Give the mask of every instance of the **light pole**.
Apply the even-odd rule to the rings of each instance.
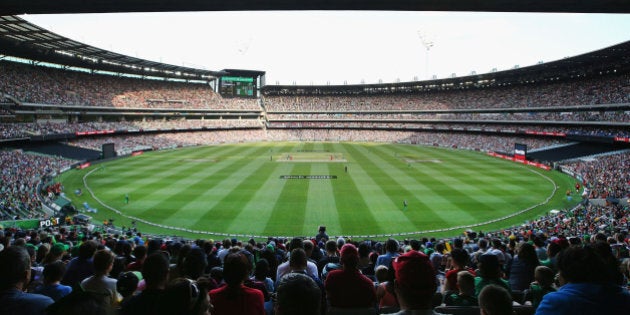
[[[434,46],[434,42],[427,37],[427,35],[422,32],[423,31],[418,30],[418,36],[422,44],[426,50],[425,57],[425,72],[428,80],[429,78],[430,80],[429,69],[429,65],[428,67],[429,61],[429,53],[430,49]]]

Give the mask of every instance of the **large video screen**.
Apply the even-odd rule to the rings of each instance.
[[[251,77],[225,76],[220,78],[220,95],[228,97],[255,97],[256,83],[255,78]]]

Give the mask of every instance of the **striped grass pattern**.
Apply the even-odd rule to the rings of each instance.
[[[67,192],[80,188],[90,190],[98,200],[87,194],[73,197],[75,206],[86,201],[100,212],[94,215],[99,220],[114,218],[115,224],[129,226],[132,217],[154,224],[177,228],[173,229],[143,224],[141,230],[159,234],[190,236],[208,235],[273,236],[315,235],[318,225],[326,225],[330,235],[379,236],[413,233],[440,236],[458,235],[469,225],[476,230],[495,229],[521,223],[555,208],[570,207],[564,196],[567,187],[572,187],[572,179],[554,171],[538,170],[476,152],[420,146],[372,143],[290,142],[268,142],[198,147],[147,153],[64,173],[61,177]],[[530,208],[525,213],[480,226],[479,223],[490,222]],[[125,203],[125,195],[129,195],[129,204]]]

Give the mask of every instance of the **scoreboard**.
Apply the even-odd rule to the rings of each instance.
[[[224,76],[220,78],[220,87],[219,91],[222,96],[227,97],[256,97],[256,80],[254,77],[232,76]]]

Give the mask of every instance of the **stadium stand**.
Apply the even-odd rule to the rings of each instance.
[[[554,287],[560,295],[582,279],[581,289],[611,292],[597,301],[607,301],[605,314],[625,314],[630,307],[630,297],[627,290],[630,282],[630,209],[624,202],[630,198],[630,153],[622,150],[629,141],[630,79],[627,71],[514,84],[462,87],[438,87],[392,93],[383,86],[380,93],[347,95],[348,88],[340,87],[331,94],[307,92],[301,87],[263,90],[263,98],[224,98],[209,86],[199,83],[172,82],[94,74],[0,61],[0,90],[2,94],[0,133],[4,150],[0,152],[2,179],[0,190],[0,219],[13,221],[25,218],[50,219],[53,214],[44,206],[53,204],[64,194],[63,187],[52,178],[72,166],[94,159],[105,143],[113,143],[118,156],[125,156],[139,150],[158,150],[189,146],[252,141],[367,141],[415,144],[510,154],[516,142],[526,144],[530,150],[565,149],[577,142],[607,143],[610,152],[581,153],[568,160],[548,159],[588,188],[583,204],[496,231],[466,231],[460,238],[430,239],[421,236],[396,240],[400,245],[397,254],[416,250],[435,258],[435,243],[447,248],[462,248],[473,258],[481,250],[477,244],[485,242],[492,244],[487,254],[501,256],[500,278],[508,281],[521,243],[533,243],[547,257],[538,261],[559,275]],[[6,248],[23,248],[33,256],[33,275],[41,275],[46,258],[66,262],[86,254],[86,248],[115,250],[117,257],[106,261],[113,266],[118,260],[118,272],[125,272],[137,258],[130,254],[137,248],[146,247],[147,256],[140,274],[145,280],[131,289],[157,309],[175,300],[193,310],[207,311],[207,292],[223,285],[221,271],[232,284],[251,286],[246,292],[255,292],[262,284],[255,279],[235,281],[230,265],[222,271],[219,253],[240,253],[249,268],[258,264],[264,256],[270,268],[262,278],[270,280],[268,286],[272,292],[278,264],[289,260],[287,244],[302,244],[315,236],[242,240],[237,238],[221,242],[160,235],[146,235],[135,226],[117,228],[112,224],[57,222],[45,228],[30,229],[11,226],[0,228],[0,260],[4,266],[15,264]],[[585,248],[594,267],[588,279],[564,278],[573,266],[564,258],[576,248]],[[421,293],[426,301],[437,301],[426,311],[463,314],[479,314],[479,307],[445,307],[442,298],[446,293],[439,289]],[[343,243],[353,243],[367,257],[384,254],[384,239],[363,240],[346,238]],[[531,314],[536,310],[521,290],[510,290],[516,314]],[[429,288],[440,282],[450,267],[447,250],[443,259],[436,259]],[[3,301],[8,276],[0,274],[0,311],[11,303]],[[314,243],[311,259],[325,256],[324,241]],[[558,301],[558,294],[540,295],[542,309]],[[106,311],[126,313],[132,304],[109,304]],[[172,272],[180,277],[168,286],[169,262],[173,263]],[[464,267],[480,269],[477,263],[486,259],[469,259]],[[89,302],[91,298],[70,296],[67,300]],[[368,260],[359,260],[359,269],[369,268]],[[321,283],[321,273],[312,280]],[[588,74],[591,69],[574,69]],[[252,275],[254,270],[238,270]],[[536,282],[527,289],[535,290]],[[54,304],[59,309],[64,301]]]

